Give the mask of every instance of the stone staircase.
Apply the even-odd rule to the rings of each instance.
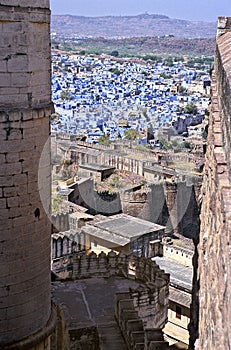
[[[114,316],[112,314],[111,316],[107,316],[99,318],[96,319],[99,338],[100,348],[102,350],[128,350],[128,349],[125,342],[118,325]]]

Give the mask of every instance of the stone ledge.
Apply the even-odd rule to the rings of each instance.
[[[0,106],[0,123],[5,122],[29,121],[32,120],[39,118],[43,118],[49,114],[50,112],[50,114],[54,113],[54,107],[53,103],[48,103],[46,104],[42,104],[26,108],[1,108]],[[35,116],[36,111],[37,115]]]
[[[28,10],[33,9],[33,10],[46,11],[49,13],[51,12],[49,6],[49,0],[34,0],[33,3],[29,0],[2,0],[0,6],[1,11],[5,11],[4,10],[9,12],[9,8],[12,8],[12,11],[16,12],[28,12]]]

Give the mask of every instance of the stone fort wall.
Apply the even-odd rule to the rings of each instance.
[[[13,0],[2,0],[0,6],[0,136],[1,140],[0,149],[0,254],[0,349],[49,349],[49,336],[55,321],[55,315],[51,312],[50,279],[50,241],[51,225],[47,215],[50,205],[50,186],[49,117],[53,109],[51,102],[50,69],[50,28],[50,13],[48,0],[23,1]]]
[[[201,229],[199,243],[199,263],[198,277],[200,286],[199,297],[199,339],[196,343],[196,349],[205,350],[227,350],[231,349],[231,335],[230,331],[231,323],[231,232],[231,166],[230,151],[231,145],[230,141],[231,133],[231,43],[231,18],[221,17],[218,21],[218,31],[215,64],[212,79],[212,103],[209,124],[208,145],[204,175],[204,181],[202,189],[203,200],[201,214]]]
[[[125,337],[127,343],[128,349],[135,349],[135,343],[143,343],[142,350],[144,347],[144,343],[149,340],[155,342],[155,345],[162,346],[166,346],[161,330],[167,322],[168,299],[169,293],[169,274],[167,274],[153,261],[133,255],[126,255],[122,253],[117,254],[112,251],[106,255],[103,251],[97,256],[93,251],[90,255],[76,253],[66,258],[59,259],[60,265],[55,272],[57,277],[61,280],[67,279],[74,281],[96,277],[105,279],[115,277],[135,280],[140,283],[138,287],[129,288],[129,290],[124,290],[115,294],[115,315],[120,328]],[[150,338],[148,332],[153,335]],[[152,349],[152,347],[147,347],[147,349]],[[160,347],[160,349],[165,349],[165,347]]]

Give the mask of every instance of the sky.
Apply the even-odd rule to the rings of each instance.
[[[87,16],[118,15],[135,15],[147,12],[150,14],[161,14],[166,15],[172,18],[200,21],[216,22],[218,16],[231,16],[231,0],[63,0],[50,0],[52,13],[55,14],[67,14]]]

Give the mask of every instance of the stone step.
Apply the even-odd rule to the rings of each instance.
[[[98,334],[99,334],[100,348],[102,350],[128,350],[126,344],[118,326],[118,325],[114,317],[112,316],[110,317],[108,316],[104,319],[101,318],[96,320],[97,324]]]

